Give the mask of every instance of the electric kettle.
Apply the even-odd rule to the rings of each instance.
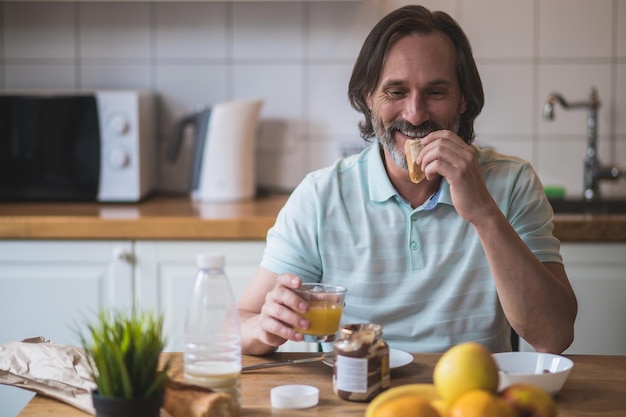
[[[260,112],[263,102],[260,98],[219,103],[195,113],[182,121],[179,128],[181,132],[190,127],[195,128],[195,141],[191,177],[191,199],[200,202],[235,202],[254,198],[256,194],[256,134]],[[175,149],[170,152],[176,153]]]

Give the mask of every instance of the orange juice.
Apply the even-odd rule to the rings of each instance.
[[[296,329],[304,334],[321,335],[330,335],[336,333],[338,329],[343,307],[340,305],[326,301],[314,302],[309,302],[310,308],[306,314],[302,314],[303,317],[309,320],[311,324],[308,329]]]

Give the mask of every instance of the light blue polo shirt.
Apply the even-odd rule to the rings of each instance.
[[[443,352],[453,345],[470,340],[482,343],[495,352],[510,350],[510,326],[501,308],[485,253],[473,226],[460,217],[452,204],[448,183],[443,179],[439,191],[420,207],[414,209],[396,193],[385,170],[377,141],[359,154],[336,161],[332,166],[310,173],[293,192],[267,235],[267,244],[261,266],[277,274],[289,272],[298,275],[305,281],[321,281],[342,285],[348,289],[342,323],[377,323],[383,325],[384,338],[392,348],[413,352]],[[558,241],[553,235],[553,214],[540,181],[530,164],[520,159],[477,148],[478,157],[488,189],[503,213],[532,252],[543,262],[562,262]]]

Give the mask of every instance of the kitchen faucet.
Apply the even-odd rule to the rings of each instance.
[[[584,189],[583,196],[586,201],[598,200],[600,196],[598,185],[599,181],[604,179],[615,180],[621,177],[626,178],[626,170],[613,166],[602,166],[599,161],[597,154],[597,119],[598,109],[601,103],[599,101],[596,88],[592,87],[589,100],[572,103],[567,102],[559,93],[553,93],[548,96],[544,104],[543,117],[547,120],[554,120],[554,107],[555,103],[559,103],[563,108],[568,109],[584,108],[588,110],[587,127],[587,148],[584,163]]]

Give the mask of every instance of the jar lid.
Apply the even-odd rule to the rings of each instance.
[[[296,409],[313,407],[317,405],[319,400],[319,389],[313,386],[305,385],[283,385],[272,388],[270,392],[272,407],[283,409]]]

